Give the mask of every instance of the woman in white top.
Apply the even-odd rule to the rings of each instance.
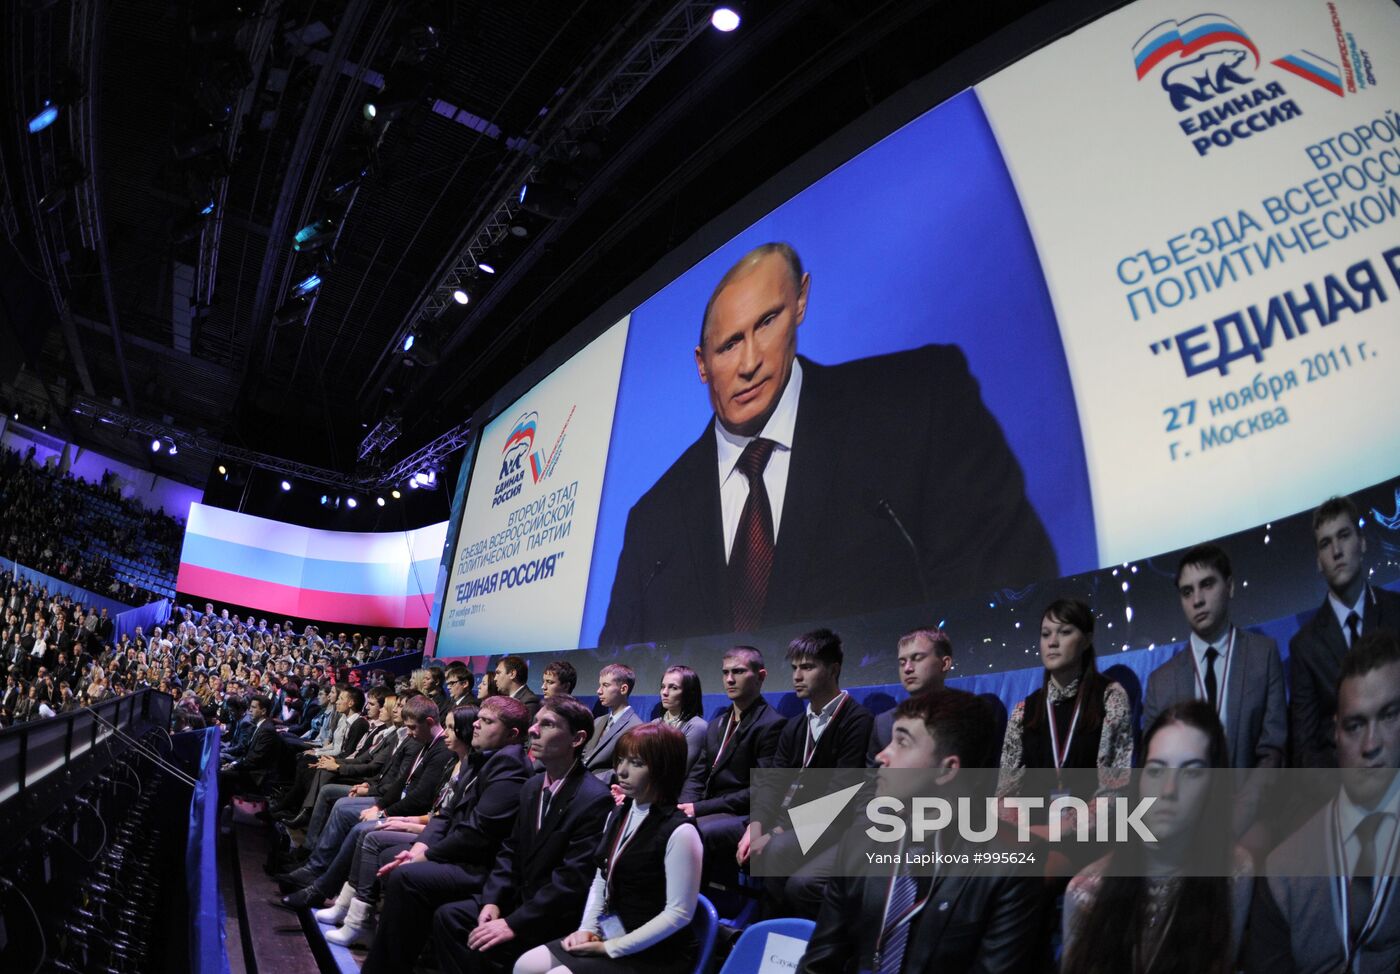
[[[664,723],[680,731],[686,739],[686,774],[688,775],[704,746],[707,724],[702,712],[702,691],[700,679],[694,670],[687,666],[678,664],[670,667],[663,674],[660,689],[660,702],[657,709],[653,714],[653,722]]]
[[[685,778],[685,739],[677,729],[658,722],[633,727],[620,738],[615,751],[615,771],[626,800],[610,815],[599,850],[598,865],[578,932],[525,952],[515,964],[515,974],[623,974],[627,972],[677,974],[693,970],[699,948],[690,927],[697,905],[703,854],[702,842],[692,819],[677,809],[676,803]]]

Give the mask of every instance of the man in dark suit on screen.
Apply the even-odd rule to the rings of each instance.
[[[600,645],[611,646],[695,634],[740,631],[970,594],[1058,574],[1056,557],[1040,520],[1025,496],[1022,472],[957,348],[937,345],[825,367],[797,355],[797,330],[805,315],[811,280],[791,246],[779,242],[751,250],[722,277],[706,308],[695,359],[716,418],[630,511]]]

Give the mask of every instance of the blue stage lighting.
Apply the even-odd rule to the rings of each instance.
[[[290,482],[286,480],[281,480],[280,486],[282,491],[287,492],[291,490],[292,486]]]
[[[736,8],[728,6],[719,6],[714,9],[711,16],[711,25],[721,32],[731,32],[739,27],[741,22],[741,15]]]
[[[406,352],[410,351],[413,347],[416,340],[416,336],[410,332],[405,338],[403,343],[402,350]]]
[[[493,265],[486,263],[479,263],[477,266],[482,273],[494,275],[496,271]]]
[[[156,438],[151,441],[151,452],[159,452],[162,447],[162,443],[160,439]]]
[[[59,116],[59,108],[46,100],[43,107],[35,114],[28,119],[28,130],[32,135],[44,130],[53,124]]]
[[[317,273],[312,273],[297,284],[294,288],[292,294],[292,298],[298,298],[306,296],[318,290],[322,283],[321,277]]]

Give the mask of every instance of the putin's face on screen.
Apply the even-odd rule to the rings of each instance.
[[[727,430],[742,437],[759,434],[775,408],[790,377],[795,356],[797,329],[804,317],[811,277],[803,274],[800,283],[794,280],[786,259],[779,253],[769,253],[736,273],[715,297],[704,325],[702,343],[694,351],[701,381],[707,385],[712,408]]]

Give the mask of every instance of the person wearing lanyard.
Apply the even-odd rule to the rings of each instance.
[[[1353,974],[1393,974],[1400,966],[1400,905],[1395,883],[1400,853],[1400,692],[1400,639],[1386,629],[1363,634],[1344,659],[1336,695],[1338,708],[1334,736],[1342,786],[1330,800],[1268,856],[1265,877],[1256,887],[1244,964],[1247,974],[1314,974],[1343,971]]]
[[[595,724],[590,709],[558,689],[545,695],[530,731],[530,755],[544,770],[523,787],[513,831],[503,842],[491,873],[479,893],[467,899],[443,904],[433,913],[433,939],[438,967],[444,974],[491,974],[508,968],[527,950],[573,931],[584,907],[593,874],[599,838],[614,804],[607,787],[584,769],[581,757]]]
[[[864,768],[868,742],[874,722],[873,715],[839,687],[843,653],[840,636],[826,628],[800,635],[789,644],[786,657],[791,667],[794,693],[807,704],[805,710],[788,720],[780,732],[774,767],[801,770],[809,768]],[[794,916],[814,919],[820,908],[826,878],[835,862],[837,840],[856,807],[853,802],[846,814],[804,853],[803,865],[793,871],[786,881],[764,880],[764,917]],[[736,850],[736,861],[743,866],[751,856],[774,855],[786,860],[796,856],[799,845],[787,810],[822,796],[824,792],[806,785],[801,776],[781,795],[766,787],[754,794],[752,819]]]
[[[703,850],[695,824],[674,806],[684,780],[686,748],[682,733],[664,724],[649,723],[630,728],[619,740],[615,752],[617,783],[627,797],[609,818],[597,856],[597,867],[578,931],[528,951],[515,963],[514,974],[622,974],[629,971],[680,974],[694,968],[698,946],[690,927],[697,906]]]
[[[1066,948],[1060,974],[1084,974],[1189,971],[1205,974],[1233,974],[1242,938],[1254,880],[1253,857],[1218,823],[1229,820],[1234,802],[1231,775],[1211,772],[1229,768],[1227,742],[1218,717],[1207,701],[1189,699],[1166,708],[1154,719],[1143,740],[1144,768],[1139,779],[1139,797],[1156,799],[1142,820],[1156,841],[1147,844],[1131,830],[1126,843],[1079,872],[1068,886],[1063,922]]]
[[[1227,553],[1216,545],[1201,545],[1187,551],[1180,559],[1175,577],[1179,598],[1191,634],[1186,644],[1149,676],[1143,708],[1143,724],[1150,727],[1160,713],[1173,703],[1194,699],[1203,700],[1217,712],[1226,735],[1228,766],[1238,769],[1275,768],[1283,766],[1288,734],[1288,720],[1282,661],[1274,639],[1233,626],[1229,614],[1234,591],[1231,563]],[[1235,833],[1256,855],[1265,855],[1274,843],[1263,825],[1252,830],[1261,801],[1264,775],[1253,774],[1242,780],[1233,814]]]
[[[908,695],[912,696],[943,685],[953,663],[953,646],[945,630],[935,627],[926,627],[913,630],[902,635],[897,642],[896,662],[901,684]],[[867,763],[870,767],[878,767],[876,757],[889,744],[892,737],[894,709],[876,715],[868,748]]]
[[[1126,784],[1132,763],[1133,732],[1128,694],[1119,684],[1108,680],[1098,671],[1093,643],[1094,613],[1083,601],[1060,599],[1048,606],[1042,615],[1038,646],[1044,669],[1042,687],[1016,705],[1008,721],[1001,756],[997,798],[1019,795],[1026,769],[1097,769],[1097,794],[1109,793]],[[1064,831],[1067,835],[1077,824],[1072,809],[1065,811]],[[1032,832],[1044,838],[1049,832],[1043,821],[1032,826]],[[1090,843],[1079,843],[1077,849],[1092,850]],[[1096,805],[1090,802],[1091,830]],[[1077,796],[1088,801],[1096,795],[1086,794]],[[1058,850],[1063,854],[1071,843]]]
[[[737,866],[733,854],[747,826],[750,808],[750,774],[755,767],[772,767],[783,719],[761,694],[767,674],[762,653],[752,646],[735,646],[724,652],[721,674],[729,706],[716,714],[707,726],[704,750],[692,768],[680,798],[679,810],[695,819],[705,846],[705,878],[732,888],[737,885]]]
[[[1045,953],[1040,872],[1006,867],[975,870],[913,870],[904,854],[909,846],[875,841],[861,825],[842,842],[842,867],[830,881],[813,934],[798,968],[799,974],[897,974],[920,971],[948,974],[1034,971]],[[956,806],[961,796],[980,808],[986,800],[976,797],[978,777],[961,772],[987,766],[995,753],[996,721],[987,705],[971,693],[941,686],[909,698],[896,708],[890,744],[877,755],[879,796],[899,799],[906,810],[912,809],[911,797],[940,797]],[[1009,853],[1016,849],[1013,829],[1004,825],[987,843],[968,845],[954,824],[927,838],[921,852],[955,855],[965,852]],[[888,874],[871,874],[867,853],[898,853]]]

